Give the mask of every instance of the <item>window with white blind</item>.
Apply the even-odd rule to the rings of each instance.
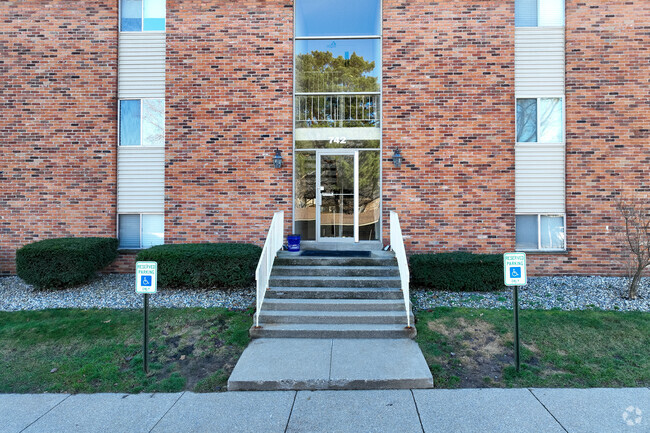
[[[563,126],[563,107],[562,98],[517,98],[516,103],[516,141],[520,143],[527,142],[552,143],[560,143],[564,142]]]
[[[119,128],[120,132],[119,137],[120,146],[164,146],[165,120],[165,103],[164,99],[125,99],[119,101]]]
[[[164,221],[163,214],[120,214],[118,217],[118,230],[119,248],[124,249],[135,249],[148,248],[152,246],[164,244]]]
[[[551,215],[538,214],[534,215],[516,215],[516,249],[524,251],[538,250],[561,251],[566,250],[565,239],[565,215]]]
[[[121,0],[120,7],[120,31],[125,32],[156,31],[165,31],[166,4],[165,0]]]
[[[515,0],[515,27],[541,27],[564,26],[565,7],[564,0]]]

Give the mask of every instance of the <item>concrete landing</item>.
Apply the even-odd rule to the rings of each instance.
[[[232,373],[228,382],[228,391],[257,390],[349,390],[433,388],[433,379],[419,346],[412,340],[404,338],[396,339],[321,339],[285,338],[260,338],[251,342],[244,352]]]

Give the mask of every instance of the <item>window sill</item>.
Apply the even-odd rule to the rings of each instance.
[[[514,251],[518,252],[522,252],[527,254],[531,254],[535,255],[540,254],[545,255],[558,254],[565,255],[563,254],[568,254],[568,250],[564,249],[565,250],[533,250],[517,249]]]
[[[166,30],[120,30],[121,35],[122,34],[134,34],[151,33],[155,33],[162,34],[166,33]]]

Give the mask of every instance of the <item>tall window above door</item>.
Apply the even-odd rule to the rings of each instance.
[[[378,147],[380,119],[381,62],[381,19],[380,0],[360,0],[356,1],[342,0],[295,0],[295,110],[296,148],[365,147]],[[318,131],[322,128],[355,128],[347,131]],[[361,131],[360,128],[371,128],[377,131]],[[373,143],[359,143],[369,140]]]
[[[381,39],[382,25],[380,0],[295,0],[294,67],[294,232],[300,234],[304,240],[323,240],[321,238],[349,238],[354,231],[360,241],[380,239],[380,223],[381,75]],[[344,173],[358,185],[354,193],[333,190],[330,177]],[[346,167],[346,171],[331,171],[331,167]],[[356,160],[357,168],[347,164]],[[330,159],[338,163],[329,164]]]
[[[381,36],[381,20],[380,1],[376,0],[296,0],[295,9],[295,37],[350,36]]]

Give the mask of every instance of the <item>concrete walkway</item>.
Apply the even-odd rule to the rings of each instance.
[[[233,391],[367,389],[394,389],[433,388],[433,378],[423,355],[417,343],[410,339],[316,339],[294,338],[262,338],[253,340],[244,351],[232,373],[228,382],[228,390]]]
[[[128,432],[332,432],[568,432],[650,432],[650,388],[629,388],[624,389],[505,389],[332,391],[293,391],[233,392],[209,394],[182,393],[172,394],[150,394],[32,395],[0,394],[0,429],[1,433],[28,432],[109,432],[113,433]]]

